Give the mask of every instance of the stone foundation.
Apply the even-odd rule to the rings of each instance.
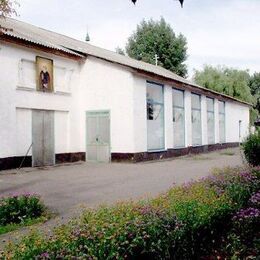
[[[55,157],[56,164],[68,163],[72,162],[81,161],[85,161],[85,152],[80,152],[76,153],[72,153],[56,154]],[[0,171],[3,170],[14,169],[19,168],[24,158],[25,157],[12,157],[4,158],[0,158]],[[24,161],[22,167],[32,167],[32,156],[27,156]]]
[[[129,153],[112,153],[111,155],[112,161],[117,162],[138,162],[154,160],[158,160],[167,159],[190,154],[195,154],[204,153],[217,150],[222,149],[230,148],[239,146],[239,143],[226,143],[222,144],[215,144],[202,146],[190,147],[183,148],[177,149],[169,149],[165,151],[151,152]]]
[[[159,160],[172,158],[186,155],[191,154],[195,154],[204,153],[217,150],[222,149],[230,148],[239,146],[239,143],[227,143],[223,144],[216,144],[201,146],[191,147],[176,149],[169,149],[165,151],[153,152],[128,153],[112,153],[111,156],[113,162],[131,162],[135,163],[144,161]],[[56,164],[68,163],[69,162],[85,161],[86,159],[85,152],[80,152],[76,153],[71,153],[55,154]],[[0,170],[14,169],[19,167],[24,157],[9,157],[7,158],[0,158]],[[22,167],[32,167],[32,156],[27,156],[24,161]]]

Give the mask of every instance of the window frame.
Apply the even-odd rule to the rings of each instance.
[[[149,149],[149,143],[148,136],[149,138],[148,131],[149,131],[148,124],[149,118],[148,120],[147,102],[147,95],[146,98],[146,117],[147,135],[147,152],[158,152],[167,150],[165,148],[166,143],[165,140],[165,108],[164,103],[165,99],[164,94],[164,85],[160,83],[152,81],[147,80],[146,83],[146,96],[147,94],[147,90],[149,86],[149,84],[160,86],[162,90],[162,103],[158,102],[152,102],[152,104],[161,105],[162,107],[162,117],[163,135],[163,143],[162,148]],[[153,121],[152,119],[151,121]]]
[[[202,96],[199,94],[192,92],[191,93],[191,128],[192,132],[191,130],[192,140],[192,146],[194,147],[201,146],[202,144],[202,103],[201,105],[202,100]],[[193,115],[193,111],[199,111],[200,113],[200,143],[196,144],[194,144],[193,139],[193,123],[192,119]],[[192,95],[194,95],[199,96],[199,100],[200,108],[193,108],[192,103]]]
[[[226,143],[226,102],[221,100],[218,100],[218,107],[219,121],[219,143],[221,144]],[[223,140],[225,141],[220,140],[221,139],[220,136],[221,138],[220,123],[220,115],[223,115],[224,117],[224,136]],[[220,103],[223,103],[224,105],[224,112],[220,112]]]
[[[174,112],[174,108],[183,109],[184,121],[183,127],[184,135],[183,145],[175,145],[174,134],[174,130],[173,133],[173,148],[175,149],[184,148],[186,145],[186,122],[185,117],[186,113],[185,108],[185,90],[180,89],[173,87],[172,88],[172,102],[173,100],[173,90],[182,92],[183,96],[183,106],[174,105],[173,101],[172,104],[172,111],[173,112]],[[173,120],[173,118],[172,119],[172,123],[174,123]],[[173,113],[172,114],[173,117]]]
[[[206,96],[207,110],[207,141],[209,145],[214,144],[215,144],[216,141],[214,140],[216,140],[215,135],[216,131],[215,126],[215,99],[211,97]],[[213,114],[214,123],[213,121],[214,128],[213,139],[214,139],[212,143],[209,142],[209,137],[208,132],[209,134],[208,121],[208,116],[209,112],[211,114]],[[208,99],[212,100],[213,102],[213,111],[209,110],[208,107]]]

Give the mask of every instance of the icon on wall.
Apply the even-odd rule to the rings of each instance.
[[[53,60],[37,56],[36,59],[36,71],[37,75],[36,79],[37,81],[37,90],[39,91],[48,92],[52,92],[53,90]]]

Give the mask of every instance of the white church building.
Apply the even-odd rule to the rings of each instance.
[[[0,19],[0,25],[3,29],[0,38],[0,170],[19,167],[23,161],[22,166],[43,166],[80,160],[104,162],[115,161],[129,161],[136,162],[155,159],[163,159],[186,154],[210,151],[222,148],[238,146],[239,142],[249,134],[249,114],[250,104],[199,86],[163,68],[142,62],[41,28],[10,18]]]

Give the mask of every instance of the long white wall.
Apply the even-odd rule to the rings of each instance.
[[[111,152],[122,153],[147,152],[146,78],[135,74],[128,68],[106,61],[92,57],[88,57],[80,62],[73,60],[15,45],[0,43],[0,158],[25,155],[32,141],[32,109],[55,110],[55,153],[86,152],[86,112],[96,110],[109,110],[111,118]],[[226,142],[239,142],[248,134],[249,122],[249,107],[233,102],[226,102]],[[54,63],[54,93],[45,93],[36,91],[35,66],[35,59],[36,55],[52,59]],[[172,86],[164,85],[165,149],[172,149],[174,144],[173,136],[172,107]],[[192,146],[191,105],[191,94],[188,90],[184,92],[185,115],[185,147]],[[202,114],[202,145],[207,145],[207,127],[206,96],[201,96]],[[215,98],[215,142],[219,143],[218,114],[218,102]],[[241,120],[241,137],[239,141],[239,120]]]
[[[146,79],[143,77],[135,75],[134,80],[134,134],[135,152],[142,152],[147,151],[147,133],[146,108]],[[226,142],[228,143],[241,141],[249,134],[249,107],[245,105],[235,102],[227,101],[225,104],[225,111],[226,115],[225,122]],[[164,126],[165,130],[165,150],[174,148],[172,113],[172,87],[176,87],[174,86],[164,85],[164,116],[165,122]],[[191,111],[191,92],[185,89],[184,95],[185,117],[185,146],[187,147],[192,146],[192,134]],[[206,96],[201,95],[201,121],[202,145],[208,145],[207,115],[207,107]],[[219,119],[218,100],[214,98],[214,106],[215,114],[214,112],[215,126],[215,144],[219,143]],[[239,139],[239,122],[241,120],[241,136]],[[156,81],[154,82],[164,84],[161,82]]]

